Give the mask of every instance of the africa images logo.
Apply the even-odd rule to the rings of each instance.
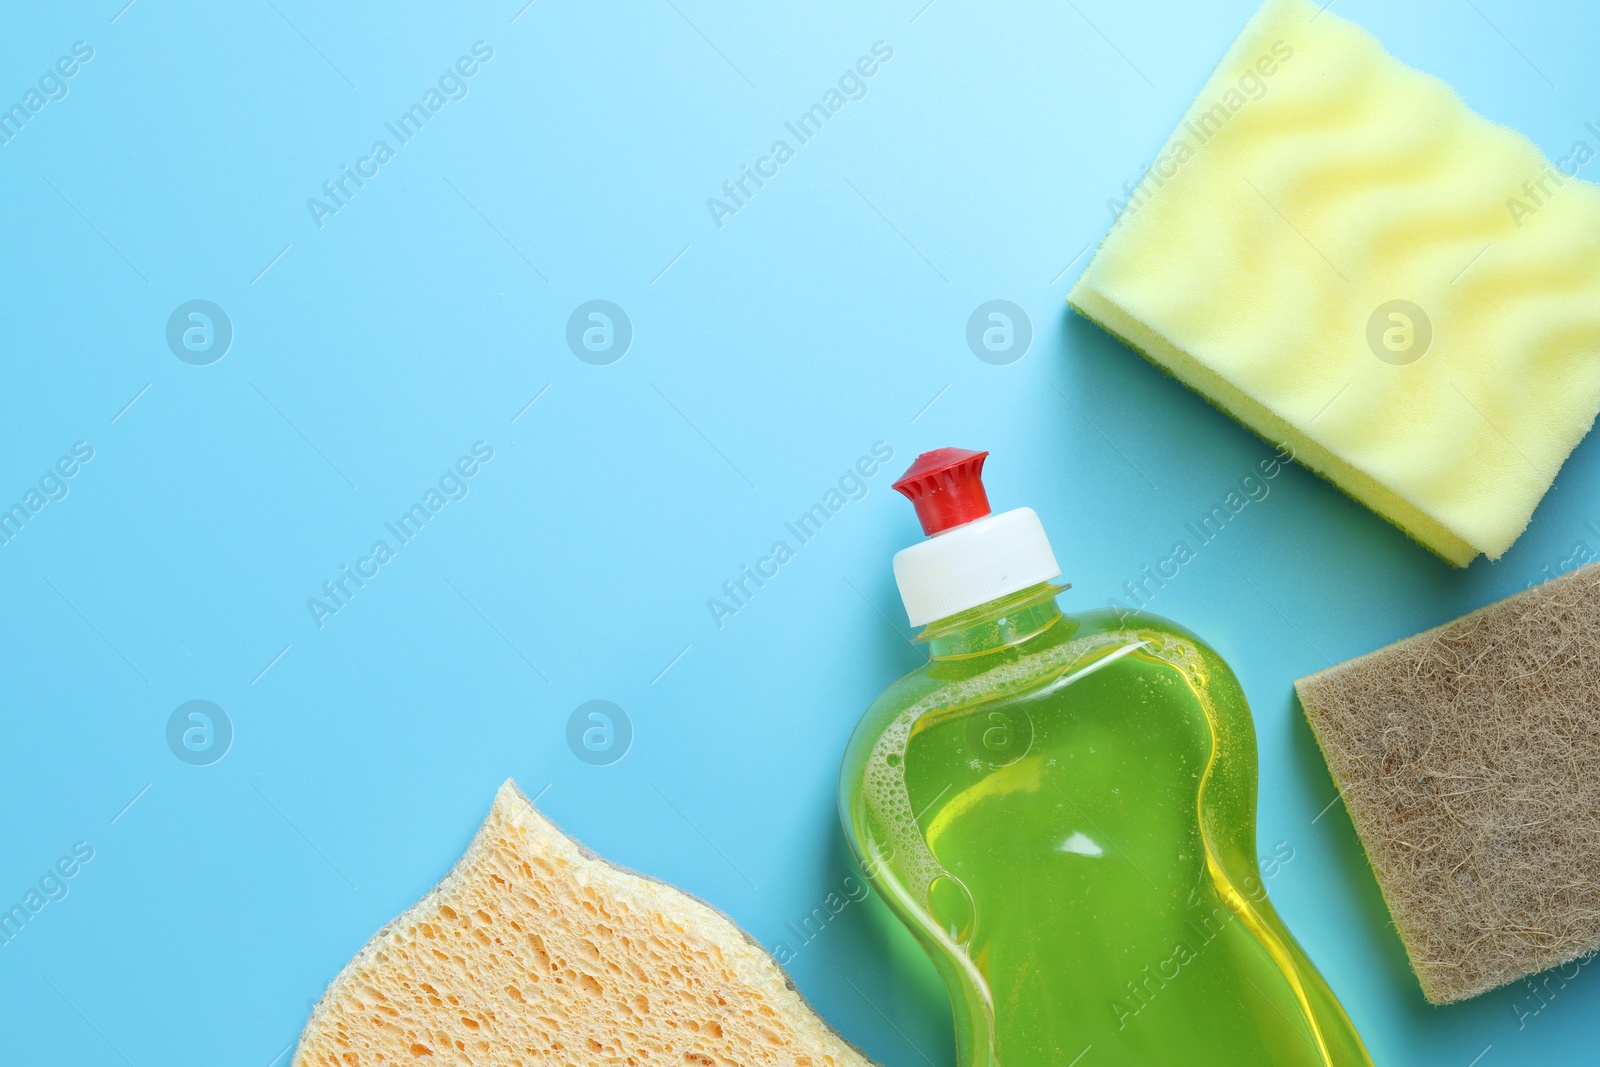
[[[726,219],[737,214],[767,183],[778,176],[783,166],[795,158],[796,150],[820,134],[824,126],[850,102],[864,99],[869,91],[867,80],[875,76],[894,56],[894,49],[883,39],[871,45],[870,55],[862,55],[823,94],[821,100],[811,105],[792,121],[786,121],[783,126],[795,142],[792,146],[786,138],[774,141],[766,153],[756,159],[753,165],[741,164],[739,175],[722,183],[721,196],[707,198],[706,205],[712,221],[719,230],[724,227]]]
[[[349,607],[360,590],[380,575],[382,568],[395,559],[399,549],[411,543],[448,504],[466,499],[470,492],[470,481],[495,457],[495,450],[487,441],[480,440],[471,445],[471,455],[463,454],[408,508],[383,526],[394,542],[382,538],[374,540],[367,554],[356,559],[354,565],[342,564],[336,576],[322,583],[322,596],[307,597],[306,604],[311,620],[319,630],[324,629],[327,620]]]
[[[410,142],[447,103],[465,99],[469,91],[468,80],[474,77],[495,55],[493,47],[481,40],[473,44],[470,55],[461,55],[452,67],[446,69],[421,97],[395,119],[384,124],[396,143],[392,146],[385,138],[374,141],[367,154],[356,159],[353,169],[349,164],[341,164],[339,176],[322,183],[322,197],[312,196],[305,203],[312,220],[319,230],[325,227],[325,218],[338,214],[365,184],[379,175],[381,167],[395,158],[397,148]]]
[[[1152,195],[1151,187],[1159,189],[1220,132],[1229,121],[1252,102],[1265,98],[1269,91],[1269,79],[1294,58],[1294,47],[1284,40],[1277,40],[1270,47],[1270,54],[1262,54],[1219,98],[1197,102],[1163,150],[1139,178],[1124,182],[1123,190],[1129,198],[1124,202],[1109,197],[1107,204],[1115,226],[1134,215]]]
[[[888,442],[881,440],[872,443],[870,455],[864,454],[841,474],[835,485],[828,487],[820,499],[783,526],[795,544],[786,539],[775,540],[767,554],[757,558],[753,566],[742,562],[737,576],[722,583],[722,596],[708,597],[706,605],[712,621],[719,631],[725,627],[726,619],[737,614],[751,602],[756,594],[781,573],[781,568],[795,558],[798,549],[813,540],[848,503],[864,499],[870,491],[870,481],[894,457],[894,449]]]
[[[620,360],[630,348],[633,340],[633,328],[630,318],[620,306],[609,300],[595,299],[579,305],[570,315],[566,326],[565,335],[569,349],[582,361],[594,366],[607,366]]]
[[[234,736],[233,724],[227,712],[212,701],[197,699],[180,704],[169,716],[165,730],[165,737],[170,751],[181,761],[192,766],[203,767],[219,762],[230,751]]]
[[[1414,302],[1396,298],[1378,306],[1370,315],[1366,328],[1366,337],[1369,348],[1380,360],[1394,366],[1406,366],[1422,358],[1429,348],[1433,337],[1432,323],[1425,311]]]
[[[87,41],[79,40],[73,44],[70,55],[62,55],[37,78],[36,87],[27,88],[20,101],[7,108],[0,104],[0,145],[7,145],[50,103],[64,100],[70,92],[69,81],[95,56],[95,50]]]
[[[166,339],[170,350],[182,361],[194,366],[207,366],[217,362],[227,354],[233,339],[233,328],[230,318],[220,306],[211,301],[196,298],[179,305],[170,315],[166,328]]]

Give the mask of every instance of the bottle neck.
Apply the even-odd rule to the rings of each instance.
[[[997,652],[1029,640],[1059,622],[1064,616],[1056,602],[1056,596],[1071,586],[1043,582],[929,624],[917,639],[928,642],[933,659],[961,658]]]

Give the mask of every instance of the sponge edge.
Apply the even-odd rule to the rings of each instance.
[[[1600,949],[1600,703],[1600,564],[1592,564],[1437,628],[1296,682],[1296,690],[1362,843],[1426,998],[1437,1005],[1463,999]]]
[[[1600,188],[1567,175],[1594,150],[1577,144],[1559,171],[1524,137],[1474,114],[1446,84],[1394,60],[1367,32],[1306,0],[1269,0],[1242,33],[1152,165],[1068,298],[1070,303],[1271,443],[1289,445],[1299,459],[1452,564],[1464,566],[1479,553],[1499,557],[1519,535],[1569,452],[1590,428],[1600,399]]]
[[[700,1067],[726,1063],[796,1067],[871,1067],[871,1063],[817,1018],[776,962],[727,917],[689,894],[603,861],[564,835],[508,779],[467,851],[443,881],[414,906],[384,926],[332,982],[304,1028],[293,1063],[296,1067],[344,1067],[413,1062],[498,1065],[668,1063]]]

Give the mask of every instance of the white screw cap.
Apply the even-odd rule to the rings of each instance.
[[[911,625],[921,626],[1057,577],[1062,573],[1039,518],[1032,508],[1023,507],[956,526],[896,553],[893,560],[894,573]]]

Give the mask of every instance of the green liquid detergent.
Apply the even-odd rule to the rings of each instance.
[[[1153,615],[1104,611],[1064,614],[1056,604],[1058,568],[1038,518],[1029,508],[991,516],[980,478],[985,453],[943,449],[923,455],[896,487],[913,500],[930,539],[896,555],[896,574],[913,624],[924,625],[931,660],[889,688],[867,711],[850,741],[840,779],[841,812],[848,839],[876,888],[933,959],[953,1002],[959,1063],[966,1067],[1101,1067],[1105,1065],[1368,1065],[1371,1061],[1346,1013],[1268,901],[1262,876],[1293,856],[1287,844],[1258,864],[1255,843],[1257,760],[1251,712],[1230,668],[1198,636]]]

